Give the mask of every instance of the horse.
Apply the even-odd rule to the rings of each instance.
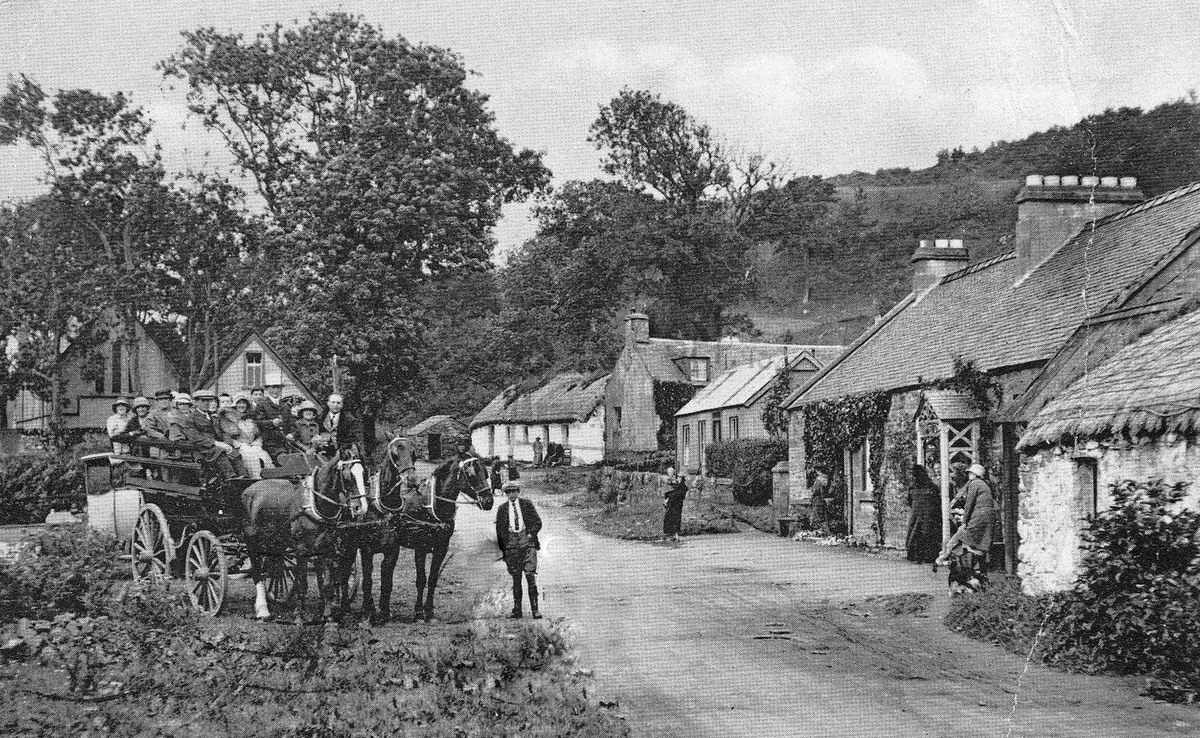
[[[366,496],[360,461],[341,461],[335,451],[328,453],[328,444],[318,447],[316,468],[298,484],[288,479],[266,479],[252,483],[242,494],[244,539],[251,566],[251,575],[256,587],[255,618],[266,619],[271,617],[266,595],[265,564],[268,559],[281,559],[286,550],[294,553],[297,565],[294,597],[298,597],[301,617],[307,592],[308,561],[315,558],[319,564],[315,568],[322,605],[321,620],[328,619],[334,596],[340,588],[339,615],[349,610],[349,570],[344,574],[337,569],[345,563],[346,524],[363,517],[366,509]]]
[[[438,580],[455,528],[455,519],[460,496],[485,511],[493,509],[494,498],[486,466],[479,458],[451,459],[440,464],[426,482],[416,485],[414,472],[415,452],[405,439],[397,437],[388,444],[380,469],[371,486],[368,520],[378,524],[357,527],[349,551],[351,565],[354,548],[360,553],[363,588],[363,616],[376,625],[389,621],[394,572],[401,548],[413,549],[416,580],[416,598],[414,604],[414,620],[431,621],[434,616],[434,597]],[[372,599],[372,569],[375,554],[382,554],[378,611]],[[343,565],[343,571],[348,572],[351,566]]]

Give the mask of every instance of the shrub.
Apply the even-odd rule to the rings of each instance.
[[[69,455],[45,452],[14,455],[0,460],[0,523],[9,524],[42,523],[51,509],[82,509],[86,503],[86,494],[82,472],[74,458]]]
[[[1035,637],[1041,628],[1054,604],[1054,595],[1029,596],[1022,591],[1021,580],[1017,577],[992,578],[990,585],[980,590],[954,597],[944,621],[947,627],[977,639],[993,643],[1009,651],[1023,654],[1027,653]]]
[[[1141,484],[1128,480],[1113,485],[1113,506],[1089,518],[1089,527],[1083,536],[1084,553],[1079,581],[1052,614],[1059,634],[1047,655],[1051,659],[1077,661],[1092,669],[1128,674],[1147,674],[1159,682],[1158,690],[1179,693],[1175,696],[1190,702],[1200,695],[1200,676],[1194,664],[1200,663],[1200,635],[1194,625],[1200,621],[1200,512],[1180,506],[1186,487],[1182,483],[1167,487],[1160,479]]]
[[[113,587],[127,570],[119,558],[123,548],[115,538],[92,530],[81,524],[49,527],[37,535],[23,550],[15,562],[0,565],[0,619],[13,620],[20,618],[48,619],[66,611],[84,616],[106,612]]]
[[[740,439],[732,441],[714,443],[706,447],[706,467],[713,476],[728,477],[732,480],[734,499],[748,506],[764,506],[772,497],[772,470],[775,465],[787,458],[787,443],[776,439]]]

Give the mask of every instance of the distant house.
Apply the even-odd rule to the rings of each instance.
[[[485,456],[512,457],[520,461],[534,461],[533,444],[539,437],[543,443],[559,443],[570,451],[573,464],[597,463],[604,458],[604,394],[610,375],[590,375],[568,372],[545,379],[511,386],[491,401],[470,423],[471,442],[475,450]]]
[[[64,382],[61,397],[64,427],[78,429],[103,429],[117,399],[164,389],[178,390],[184,383],[186,354],[182,340],[172,324],[146,321],[134,327],[137,337],[136,370],[134,364],[132,347],[124,339],[125,331],[120,322],[114,319],[89,325],[84,330],[103,331],[104,338],[89,351],[82,348],[88,342],[76,341],[68,345],[58,357],[59,369]],[[28,391],[21,391],[7,406],[10,428],[18,430],[46,430],[53,419],[51,404]]]
[[[218,393],[228,393],[232,395],[242,392],[248,393],[256,387],[261,387],[268,382],[283,382],[283,397],[297,396],[324,407],[317,398],[297,376],[290,366],[266,340],[256,331],[250,331],[230,350],[224,353],[216,371],[201,380],[200,388]]]
[[[1029,505],[1059,506],[1060,494],[1045,484],[1023,487],[1020,480],[1028,476],[1017,443],[1044,405],[1052,415],[1056,398],[1066,403],[1072,379],[1089,373],[1080,368],[1056,378],[1051,366],[1099,353],[1103,357],[1138,333],[1138,320],[1098,337],[1106,305],[1118,305],[1151,284],[1167,263],[1190,257],[1200,223],[1200,185],[1193,185],[1146,200],[1132,179],[1031,175],[1018,195],[1015,250],[972,265],[961,241],[922,242],[914,254],[913,290],[848,349],[790,397],[789,485],[794,499],[803,497],[812,442],[806,431],[807,412],[879,392],[886,401],[886,415],[870,433],[847,439],[829,473],[844,482],[844,516],[852,534],[902,546],[909,512],[903,481],[908,460],[936,468],[941,483],[944,534],[948,534],[952,467],[981,462],[987,469],[1001,506],[999,532],[1003,540],[1007,569],[1017,571],[1019,541],[1024,562],[1031,539],[1043,541],[1059,533],[1036,532],[1021,518]],[[956,358],[986,373],[985,407],[969,387],[954,385]],[[1042,443],[1058,432],[1051,429],[1020,441],[1024,445]],[[1176,286],[1194,293],[1196,284]]]
[[[431,460],[441,459],[454,453],[457,440],[470,438],[470,429],[466,424],[449,415],[436,415],[425,419],[407,430],[405,434],[414,445],[418,456]]]
[[[702,389],[676,413],[676,456],[680,470],[696,474],[704,470],[704,447],[711,442],[769,437],[762,417],[770,392],[786,362],[790,370],[789,387],[800,387],[823,366],[810,350],[794,356],[783,355],[736,366],[723,373]]]
[[[659,450],[660,430],[665,422],[672,430],[675,424],[673,414],[678,405],[669,409],[671,414],[661,418],[656,400],[656,385],[676,385],[687,392],[707,386],[716,377],[737,366],[784,356],[793,357],[805,353],[819,366],[833,359],[845,348],[839,345],[801,345],[758,343],[735,341],[694,341],[650,337],[649,317],[633,311],[626,320],[624,347],[616,362],[605,396],[605,444],[607,452],[616,455]],[[707,443],[711,436],[701,438],[698,430],[693,445]]]

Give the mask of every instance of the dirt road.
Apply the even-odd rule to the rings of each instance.
[[[940,623],[946,604],[945,579],[924,567],[844,549],[798,543],[756,532],[688,538],[679,546],[619,541],[590,534],[575,523],[561,496],[538,494],[536,476],[525,483],[546,521],[541,564],[545,614],[566,619],[576,635],[580,666],[594,670],[601,699],[615,703],[639,736],[1137,736],[1200,735],[1200,709],[1160,704],[1137,696],[1136,682],[1059,673],[947,631]],[[477,600],[476,612],[497,615],[506,608],[503,564],[474,565],[466,575],[461,560],[446,572],[471,589],[481,577],[494,576],[491,594]],[[494,554],[489,515],[475,511],[459,516],[458,555],[478,561]]]

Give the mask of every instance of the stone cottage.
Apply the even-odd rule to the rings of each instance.
[[[604,439],[607,454],[617,456],[659,450],[664,441],[667,449],[673,449],[674,413],[700,389],[710,384],[714,378],[737,366],[763,360],[806,353],[816,362],[828,362],[844,348],[839,345],[799,345],[732,341],[696,341],[650,337],[649,316],[632,311],[626,321],[624,346],[613,370],[604,399],[605,430]],[[692,444],[705,443],[712,438],[707,435],[702,439],[698,428]]]
[[[951,467],[979,461],[988,469],[1001,502],[1001,535],[1007,569],[1017,570],[1019,458],[1016,446],[1024,427],[1010,415],[1047,363],[1101,308],[1124,295],[1186,242],[1200,222],[1200,193],[1194,185],[1145,201],[1133,178],[1029,176],[1017,196],[1018,215],[1013,251],[971,265],[966,248],[958,241],[922,242],[914,254],[913,290],[845,352],[790,397],[789,489],[796,500],[803,496],[810,457],[819,455],[846,484],[842,513],[852,534],[903,546],[908,509],[905,500],[907,472],[913,462],[939,466],[944,528],[947,532]],[[864,426],[853,438],[816,437],[807,426],[832,408],[861,413]]]
[[[418,456],[430,460],[436,460],[448,457],[455,452],[459,440],[469,438],[470,430],[466,424],[449,415],[434,415],[423,420],[405,431],[404,435],[413,443]]]
[[[512,385],[496,397],[470,421],[470,435],[473,448],[480,454],[529,462],[534,460],[534,441],[540,438],[544,444],[561,443],[569,454],[572,464],[598,463],[604,458],[604,393],[609,380],[609,374],[586,374],[567,372],[549,378]]]
[[[801,387],[823,366],[810,350],[794,356],[783,355],[736,366],[726,371],[700,390],[675,414],[676,432],[676,458],[680,470],[686,473],[702,473],[705,461],[704,450],[708,443],[741,439],[764,439],[770,437],[762,417],[769,400],[770,393],[786,363],[790,373],[788,386]]]

